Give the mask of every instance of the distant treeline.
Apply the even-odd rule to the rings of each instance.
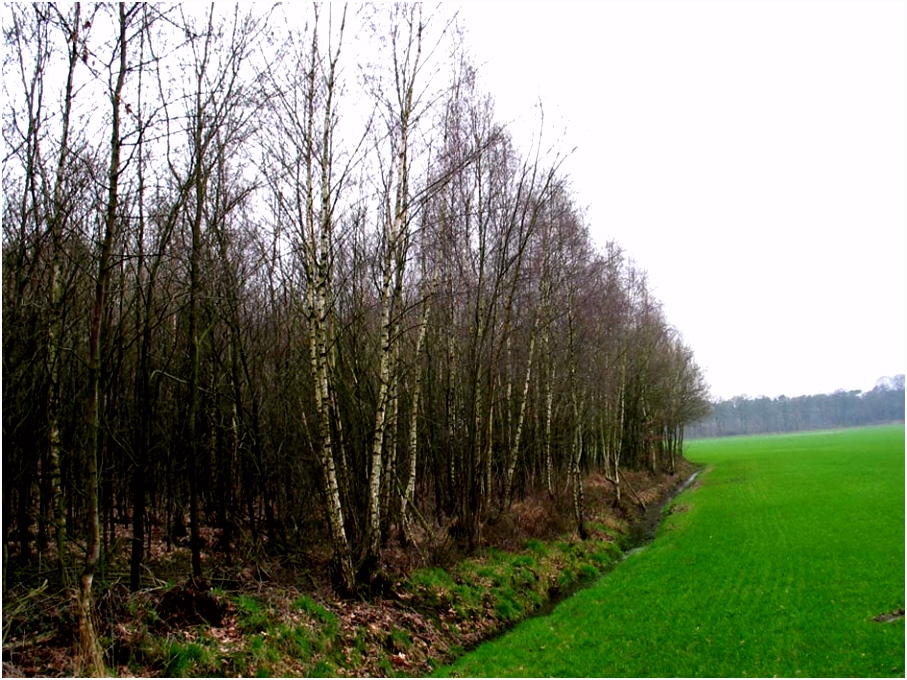
[[[713,403],[711,415],[687,429],[687,437],[692,438],[755,434],[860,426],[905,420],[905,395],[904,374],[880,381],[873,390],[867,392],[839,390],[831,394],[808,395],[791,398],[782,395],[776,398],[739,396]]]

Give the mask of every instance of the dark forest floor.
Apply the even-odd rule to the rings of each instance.
[[[99,578],[96,593],[98,624],[111,674],[121,677],[240,676],[423,676],[530,615],[534,615],[611,568],[621,557],[620,543],[644,517],[642,506],[655,506],[693,473],[694,465],[682,460],[675,475],[627,471],[622,502],[615,502],[613,485],[597,474],[585,480],[588,538],[582,541],[573,530],[569,494],[522,499],[482,529],[483,548],[467,556],[439,531],[435,540],[404,549],[391,539],[382,567],[389,580],[381,592],[346,601],[335,597],[327,579],[326,556],[317,551],[296,558],[234,553],[229,565],[222,555],[207,559],[205,583],[186,582],[190,556],[187,546],[167,549],[162,537],[153,537],[146,588],[132,594],[128,589],[128,565],[110,564]],[[18,574],[8,573],[3,604],[3,676],[67,677],[77,673],[73,651],[75,627],[67,590],[42,584],[35,565],[28,585],[14,586]]]

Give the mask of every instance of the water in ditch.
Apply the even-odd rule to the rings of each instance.
[[[701,470],[697,470],[673,491],[658,502],[646,508],[643,517],[631,526],[630,531],[619,541],[624,554],[623,559],[632,554],[642,551],[656,538],[658,529],[664,517],[664,510],[676,497],[690,486],[700,474]]]

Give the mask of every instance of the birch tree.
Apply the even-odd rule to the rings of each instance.
[[[371,581],[379,565],[382,533],[381,490],[391,395],[396,391],[398,378],[394,359],[398,350],[398,325],[404,276],[411,242],[413,149],[415,130],[423,103],[420,98],[423,75],[423,36],[425,29],[421,5],[394,6],[389,17],[392,98],[378,103],[379,110],[383,113],[388,158],[393,159],[383,172],[384,182],[380,208],[382,261],[379,299],[380,317],[378,387],[368,480],[368,508],[364,552],[362,560],[364,581]]]
[[[335,351],[334,300],[334,280],[337,239],[336,211],[349,170],[338,166],[335,133],[338,122],[339,65],[346,21],[346,9],[342,12],[337,29],[329,12],[324,34],[320,9],[316,7],[309,31],[291,32],[287,62],[292,75],[287,85],[273,84],[277,93],[272,102],[274,137],[267,140],[269,165],[274,168],[268,180],[278,209],[277,219],[291,228],[303,277],[304,298],[302,305],[308,330],[309,368],[317,421],[314,427],[314,451],[320,472],[326,515],[331,539],[334,583],[342,593],[352,594],[356,589],[352,550],[346,529],[347,515],[342,499],[338,468],[342,459],[334,436],[342,426],[336,406],[334,364],[330,355]]]

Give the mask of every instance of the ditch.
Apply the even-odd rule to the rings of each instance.
[[[612,570],[630,555],[642,551],[656,538],[658,529],[664,518],[664,510],[678,496],[692,485],[703,469],[697,469],[684,481],[656,502],[646,506],[643,514],[630,524],[629,530],[618,541],[622,554],[620,558],[609,565],[598,575],[581,579],[570,586],[560,590],[526,618],[534,618],[547,616],[561,603],[578,592],[593,585]],[[508,633],[505,629],[497,637]]]
[[[644,550],[657,536],[658,529],[664,518],[664,511],[677,496],[690,487],[703,470],[699,469],[693,472],[688,478],[655,504],[647,506],[642,517],[632,524],[629,530],[620,541],[620,546],[624,554],[623,559],[630,555]]]

